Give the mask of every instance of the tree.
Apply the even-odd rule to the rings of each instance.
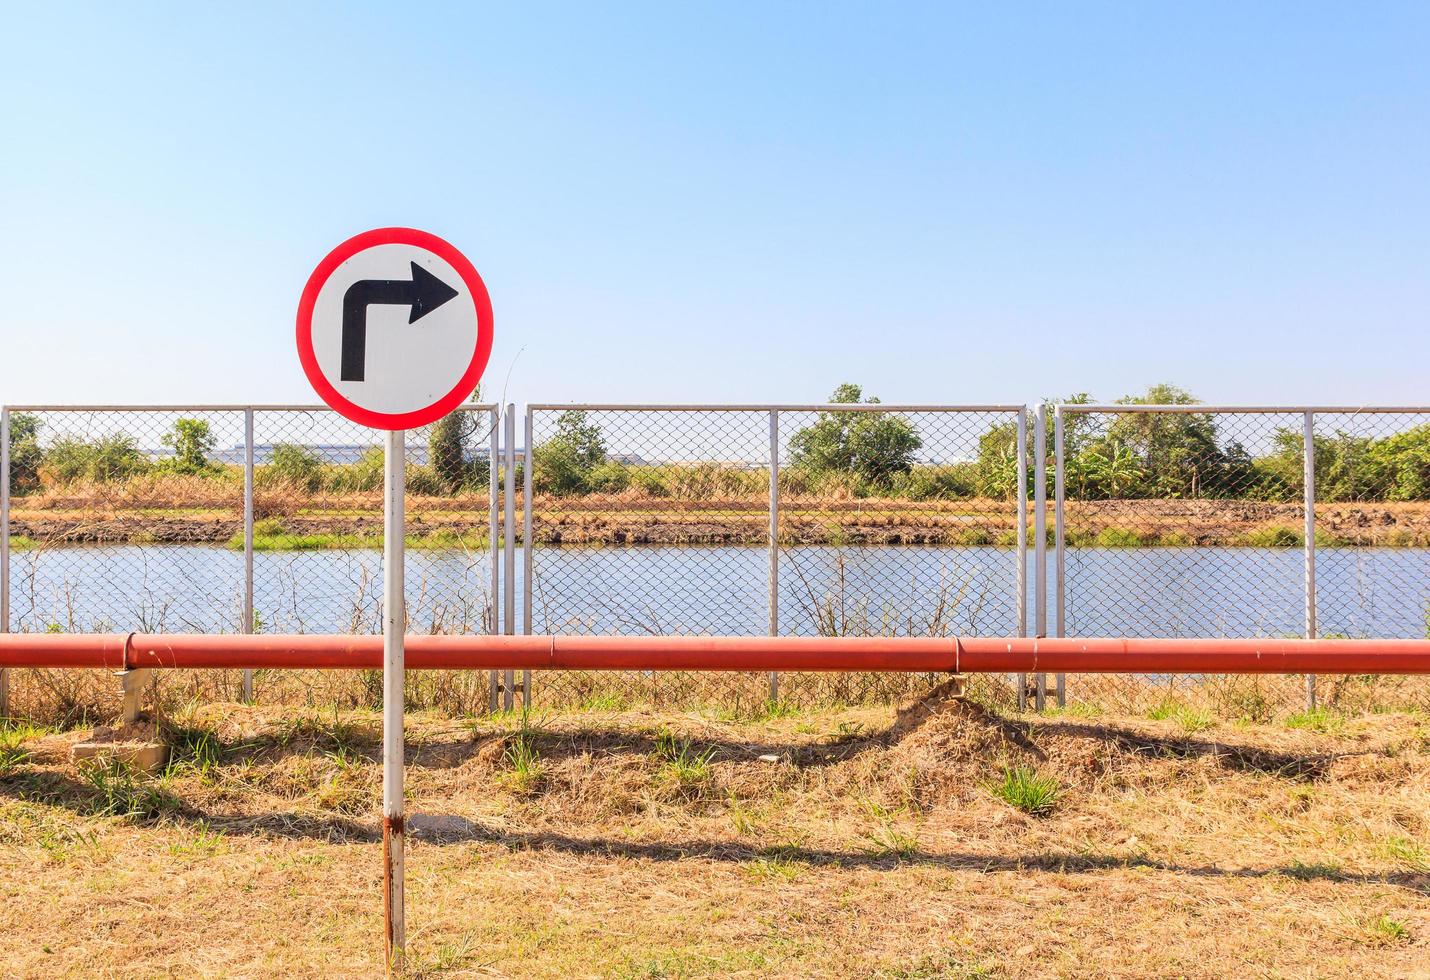
[[[1119,479],[1120,495],[1164,497],[1222,496],[1228,489],[1227,460],[1217,441],[1217,429],[1211,414],[1190,412],[1182,413],[1151,412],[1118,414],[1109,425],[1105,436],[1090,443],[1087,449],[1102,456],[1126,450],[1137,462],[1143,476],[1134,483]],[[1121,398],[1118,404],[1151,404],[1192,405],[1198,402],[1190,393],[1175,386],[1163,384],[1149,387],[1144,395]]]
[[[41,424],[38,416],[26,413],[16,413],[10,417],[10,491],[15,494],[26,493],[38,487],[40,466],[43,456],[38,437]]]
[[[215,450],[217,441],[207,420],[191,418],[180,418],[175,421],[172,431],[162,437],[162,445],[175,451],[172,459],[167,462],[167,469],[177,473],[192,475],[210,472],[216,468],[207,456]]]
[[[1081,470],[1079,477],[1084,482],[1089,497],[1119,498],[1127,496],[1138,486],[1144,475],[1136,456],[1131,450],[1115,441],[1105,441],[1090,447],[1079,455]]]
[[[977,467],[977,492],[982,496],[1009,499],[1016,498],[1018,465],[1017,452],[1017,422],[1004,422],[995,424],[980,436]]]
[[[455,494],[470,486],[480,486],[489,479],[489,461],[473,459],[472,438],[476,433],[481,416],[474,412],[453,411],[432,425],[428,437],[429,464],[437,483],[449,493]],[[479,385],[470,396],[470,402],[479,402],[481,389]]]
[[[459,493],[471,480],[473,468],[468,459],[468,439],[472,425],[472,413],[454,411],[435,422],[429,431],[428,446],[429,464],[438,483],[449,493]]]
[[[587,412],[572,409],[558,417],[555,435],[532,449],[535,489],[563,495],[590,491],[590,475],[606,458],[606,448],[600,427],[588,421]]]
[[[796,432],[790,439],[791,464],[815,474],[847,472],[856,475],[864,484],[887,488],[895,474],[911,472],[915,461],[914,454],[923,444],[915,428],[901,416],[875,412],[822,412],[813,424]],[[830,403],[859,404],[863,390],[855,384],[842,384],[831,394]],[[878,404],[878,398],[868,397],[863,404]]]
[[[1387,478],[1386,499],[1398,501],[1430,500],[1430,424],[1425,424],[1376,442],[1370,450],[1371,463],[1384,467]]]

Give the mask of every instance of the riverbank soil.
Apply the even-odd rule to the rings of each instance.
[[[690,501],[609,496],[534,499],[534,541],[546,545],[715,544],[764,544],[769,533],[765,498]],[[927,501],[872,499],[827,500],[787,497],[781,500],[780,539],[789,545],[1012,545],[1017,534],[1015,503],[982,499]],[[1065,518],[1069,544],[1115,546],[1297,546],[1304,531],[1300,504],[1209,500],[1068,501]],[[37,496],[14,499],[10,532],[23,542],[41,544],[228,543],[241,547],[241,502]],[[320,499],[260,500],[259,547],[376,547],[381,535],[381,499],[373,493]],[[1430,502],[1321,504],[1316,507],[1317,538],[1325,545],[1430,547]],[[418,544],[484,541],[489,530],[486,498],[462,499],[413,497],[409,502],[409,530]]]
[[[408,720],[410,976],[468,977],[1425,977],[1430,966],[1430,718],[1408,714],[1300,719],[1298,728],[1218,724],[1208,719],[996,718],[971,703],[936,701],[899,715],[883,709],[745,717],[629,711],[457,720],[421,713]],[[167,776],[151,778],[72,765],[67,750],[84,732],[8,731],[0,764],[0,959],[15,977],[186,976],[370,977],[381,974],[378,715],[211,703],[164,721],[176,762]],[[1022,794],[1036,775],[1051,792]]]

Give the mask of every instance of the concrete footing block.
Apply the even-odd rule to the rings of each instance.
[[[168,762],[168,746],[158,740],[156,726],[146,721],[139,721],[116,728],[98,726],[89,740],[77,743],[71,749],[71,761],[114,760],[146,773],[154,773],[163,769]]]

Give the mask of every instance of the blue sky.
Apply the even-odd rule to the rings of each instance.
[[[482,272],[494,301],[497,336],[485,388],[520,401],[811,401],[849,379],[893,402],[1013,402],[1084,389],[1105,400],[1165,380],[1219,402],[1430,403],[1430,4],[1150,4],[55,4],[9,7],[0,46],[0,283],[5,293],[0,401],[312,401],[293,347],[293,315],[308,272],[339,241],[369,227],[397,224],[426,228],[458,245]]]

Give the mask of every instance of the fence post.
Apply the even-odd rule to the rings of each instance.
[[[11,420],[9,408],[0,408],[0,633],[9,633],[10,623],[10,478]],[[0,718],[9,717],[9,673],[7,669],[0,669]]]
[[[1025,405],[1017,413],[1016,432],[1017,474],[1015,491],[1017,496],[1016,513],[1017,524],[1016,535],[1017,554],[1015,568],[1017,636],[1027,637],[1027,482],[1028,478],[1027,457],[1027,409]],[[1023,698],[1021,675],[1013,674],[1012,680],[1019,693],[1020,702]]]
[[[505,584],[503,614],[503,633],[511,636],[515,631],[515,532],[514,480],[515,460],[515,403],[507,403],[504,419],[504,477],[503,481],[504,501],[503,527]],[[508,669],[503,672],[503,709],[514,710],[514,670]]]
[[[254,433],[254,411],[251,407],[244,410],[244,437],[245,453],[244,457],[243,520],[245,578],[241,634],[252,634],[254,622],[254,480],[255,458]],[[245,667],[242,674],[242,700],[246,703],[254,701],[254,670]]]
[[[1035,573],[1036,577],[1035,594],[1035,636],[1039,638],[1045,637],[1047,628],[1046,479],[1046,403],[1040,402],[1035,406],[1034,427],[1034,455],[1035,477],[1034,495]],[[1019,684],[1018,707],[1020,711],[1026,709],[1027,676],[1023,675]],[[1035,703],[1036,711],[1043,708],[1043,688],[1040,680]]]
[[[501,420],[500,407],[495,405],[489,411],[488,459],[489,463],[489,533],[491,609],[489,633],[493,635],[501,633],[501,606],[502,602],[501,573],[502,549],[500,539],[499,509],[501,497],[500,483],[501,467],[500,449],[501,441]],[[499,709],[499,672],[494,669],[489,672],[489,693],[488,710],[493,713]]]
[[[1317,608],[1315,521],[1315,473],[1314,412],[1304,411],[1303,424],[1304,475],[1304,538],[1303,553],[1304,567],[1305,635],[1306,639],[1314,639],[1318,636]],[[1316,708],[1316,675],[1308,673],[1305,677],[1305,705],[1307,712]]]
[[[1056,594],[1055,613],[1055,636],[1062,638],[1065,634],[1065,481],[1064,434],[1062,406],[1057,404],[1054,408],[1055,498],[1055,515],[1056,563],[1054,577]],[[1055,674],[1056,700],[1058,707],[1066,707],[1066,674]]]
[[[778,584],[779,562],[779,543],[778,539],[779,501],[778,481],[779,469],[779,410],[771,409],[769,413],[769,496],[768,561],[768,632],[771,637],[779,635]],[[779,696],[779,674],[771,671],[768,678],[770,704],[777,703]]]
[[[534,428],[532,410],[528,406],[524,419],[524,440],[522,474],[523,515],[522,524],[522,610],[523,634],[533,633],[532,622],[533,599],[532,594],[533,540],[532,526],[533,522],[532,481],[533,451],[532,445]],[[531,703],[531,670],[524,670],[522,674],[522,685],[523,709]]]

